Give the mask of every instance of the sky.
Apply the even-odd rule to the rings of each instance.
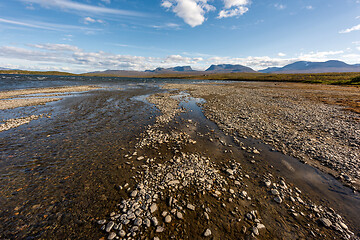
[[[296,61],[315,61],[340,60],[350,64],[360,63],[360,0],[0,0],[0,67],[4,68],[47,71],[52,70],[79,73],[106,70],[144,70],[158,67],[191,66],[197,70],[204,70],[212,64],[240,64],[258,70],[276,66],[280,67]]]

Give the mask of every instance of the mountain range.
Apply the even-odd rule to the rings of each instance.
[[[144,76],[148,75],[165,74],[177,73],[182,74],[203,74],[226,73],[254,73],[258,72],[249,67],[241,65],[224,64],[212,65],[204,71],[200,71],[194,70],[189,66],[180,66],[169,68],[157,68],[153,70],[147,70],[143,72],[139,71],[110,70],[108,70],[101,72],[93,72],[96,73],[107,74],[111,75]],[[257,71],[263,73],[315,73],[338,72],[360,72],[360,64],[351,65],[341,61],[333,60],[323,62],[318,62],[300,61],[289,64],[283,67],[271,67],[263,70]]]
[[[153,70],[138,71],[118,70],[111,70],[99,71],[87,73],[89,75],[99,75],[130,76],[141,76],[148,77],[154,76],[160,74],[178,74],[201,75],[220,73],[254,73],[258,72],[252,69],[252,68],[241,65],[223,64],[217,65],[212,65],[204,71],[193,70],[191,66],[178,66],[170,68],[157,68]],[[344,72],[360,72],[360,64],[355,64],[351,65],[341,61],[333,60],[323,62],[318,62],[300,61],[289,64],[283,67],[271,67],[258,71],[260,73],[274,73],[278,74],[285,73],[283,74],[296,73],[311,73]],[[0,70],[10,70],[5,68],[0,68]]]
[[[321,62],[314,62],[300,61],[292,63],[280,68],[278,67],[273,67],[262,70],[258,71],[260,72],[265,73],[315,73],[338,72],[360,72],[360,64],[357,64],[351,65],[341,61],[333,60],[329,60],[331,61]]]

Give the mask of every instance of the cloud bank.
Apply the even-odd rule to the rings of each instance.
[[[68,71],[76,73],[96,71],[109,69],[118,70],[133,70],[142,71],[148,69],[154,69],[157,67],[165,67],[163,68],[178,66],[190,65],[195,69],[204,70],[212,64],[239,64],[250,67],[257,70],[275,66],[280,67],[298,61],[324,61],[334,59],[345,60],[350,63],[356,63],[360,58],[360,54],[341,51],[325,51],[319,52],[301,53],[296,57],[290,58],[286,58],[283,52],[276,57],[262,56],[252,56],[239,58],[233,57],[225,57],[204,55],[200,56],[185,56],[177,54],[161,57],[152,57],[136,56],[108,53],[103,51],[93,52],[86,51],[76,46],[65,44],[59,44],[45,43],[43,44],[29,44],[25,47],[5,46],[0,47],[0,67],[4,67],[34,70],[53,70]]]

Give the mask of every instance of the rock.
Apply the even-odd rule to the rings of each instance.
[[[266,228],[264,224],[258,223],[257,226],[256,226],[258,230],[260,230]]]
[[[127,219],[132,220],[136,218],[136,215],[132,212],[129,213],[128,211],[127,218]]]
[[[144,159],[144,158],[145,157],[141,156],[136,159],[139,161],[140,161]]]
[[[266,180],[265,183],[266,187],[269,187],[267,188],[271,187],[271,181],[270,180]]]
[[[126,236],[126,232],[124,230],[120,230],[119,233],[120,238],[121,237],[125,237]]]
[[[108,240],[111,240],[115,238],[116,237],[116,233],[112,232],[108,235]]]
[[[254,235],[258,236],[259,235],[259,231],[257,227],[254,227],[253,226],[252,231],[254,234]]]
[[[143,222],[143,220],[142,219],[138,217],[138,218],[135,219],[134,224],[136,226],[141,226]]]
[[[139,231],[139,227],[137,226],[133,226],[130,230],[131,232],[135,232]]]
[[[332,224],[332,223],[329,219],[325,218],[321,218],[320,220],[322,224],[326,227],[330,227]]]
[[[158,233],[160,233],[164,231],[164,228],[161,226],[157,226],[156,231]]]
[[[165,218],[165,223],[170,223],[172,219],[171,216],[172,215],[167,215]]]
[[[176,216],[178,219],[183,219],[183,214],[181,212],[177,211]]]
[[[168,184],[169,185],[175,185],[180,184],[180,181],[178,180],[171,180],[173,181],[169,181]]]
[[[106,220],[104,219],[100,220],[99,221],[98,219],[97,224],[102,225],[106,223]]]
[[[242,198],[246,198],[247,196],[247,192],[246,191],[242,191],[240,195]]]
[[[346,226],[343,222],[339,222],[340,225],[343,229],[348,230],[347,224]]]
[[[135,198],[137,196],[138,192],[137,190],[133,190],[135,191],[131,192],[130,197]]]
[[[150,212],[153,213],[158,210],[158,207],[156,203],[153,203],[150,207]]]
[[[271,193],[274,195],[280,195],[279,191],[276,189],[271,189]]]
[[[281,204],[283,200],[282,199],[280,196],[276,196],[274,199],[274,201],[280,204]]]
[[[158,221],[156,217],[152,217],[152,219],[151,219],[155,227],[156,226],[158,225]]]
[[[150,227],[151,226],[151,222],[147,217],[144,221],[144,225],[147,227]]]
[[[113,221],[110,221],[106,226],[105,230],[106,232],[110,232],[115,224]]]
[[[227,169],[226,172],[227,173],[230,175],[233,175],[234,174],[234,170],[230,169]]]
[[[160,240],[160,238],[158,237],[154,237],[153,240]]]
[[[195,211],[195,206],[191,204],[187,204],[187,208],[190,210]]]
[[[206,229],[203,235],[205,236],[203,237],[207,237],[211,236],[212,233],[210,229]]]

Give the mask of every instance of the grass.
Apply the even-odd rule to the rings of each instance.
[[[150,73],[146,75],[142,74],[137,76],[128,76],[108,74],[75,74],[64,72],[48,71],[48,72],[13,70],[1,70],[0,74],[16,74],[39,75],[52,75],[75,76],[91,76],[114,77],[144,78],[156,78],[163,79],[167,78],[174,79],[183,79],[206,80],[220,80],[227,81],[225,80],[238,81],[255,81],[278,82],[289,82],[308,83],[317,84],[340,85],[360,86],[360,73],[327,73],[305,74],[275,74],[253,73],[224,73],[206,74],[205,72],[189,73],[154,74]]]

